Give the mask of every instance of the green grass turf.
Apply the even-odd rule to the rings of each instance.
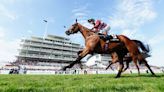
[[[121,78],[116,79],[115,76],[116,75],[105,74],[102,74],[98,75],[0,75],[0,92],[164,92],[164,74],[156,74],[159,76],[155,77],[150,76],[152,75],[147,74],[143,74],[139,76],[136,74],[131,75],[129,74],[123,74]]]

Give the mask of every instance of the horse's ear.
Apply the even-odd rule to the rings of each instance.
[[[77,24],[77,19],[75,20],[76,22]]]

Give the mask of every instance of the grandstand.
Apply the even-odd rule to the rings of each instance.
[[[17,58],[16,62],[11,63],[14,65],[25,65],[27,66],[25,67],[30,67],[26,65],[34,66],[49,66],[58,67],[55,69],[57,69],[62,66],[66,65],[71,62],[75,60],[77,57],[77,52],[83,48],[81,45],[70,41],[70,39],[64,37],[52,35],[47,35],[47,36],[43,38],[41,37],[32,36],[31,38],[27,39],[22,39],[21,42],[19,51],[19,55],[15,57],[17,57]]]
[[[62,62],[64,63],[74,61],[77,56],[77,52],[82,48],[79,44],[71,42],[68,38],[57,36],[52,35],[48,35],[48,36],[44,38],[38,37],[32,37],[29,39],[22,39],[21,41],[22,43],[20,44],[21,48],[20,50],[19,48],[19,55],[17,57],[19,62],[32,62],[34,63],[38,61],[41,62]]]

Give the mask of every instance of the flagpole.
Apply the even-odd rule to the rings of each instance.
[[[45,39],[46,35],[47,35],[48,27],[48,21],[46,20],[42,20],[46,23],[45,28],[43,39]]]

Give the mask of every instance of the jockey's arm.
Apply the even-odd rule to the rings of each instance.
[[[94,26],[94,28],[98,28],[99,24],[100,26],[101,21],[99,20],[97,20]]]
[[[94,28],[92,28],[91,31],[95,33],[98,33],[100,31],[98,29]]]

